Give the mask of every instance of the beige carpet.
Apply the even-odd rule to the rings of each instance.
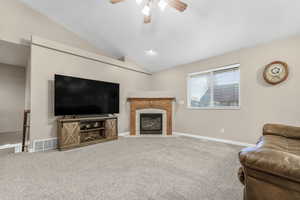
[[[181,137],[142,137],[138,138],[121,138],[117,141],[100,144],[74,150],[62,152],[54,151],[41,153],[8,155],[0,157],[0,200],[6,200],[134,200],[242,200],[242,187],[238,180],[236,175],[239,165],[237,154],[241,147],[219,143],[209,142],[196,139]]]

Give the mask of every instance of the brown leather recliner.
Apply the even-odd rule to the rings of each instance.
[[[300,127],[295,127],[273,124],[266,124],[263,129],[263,134],[256,146],[257,147],[243,149],[239,154],[239,158],[242,165],[238,174],[240,181],[245,185],[244,190],[244,200],[300,200]]]

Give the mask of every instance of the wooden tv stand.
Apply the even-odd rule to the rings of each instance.
[[[91,117],[89,118],[68,118],[58,119],[58,146],[59,150],[65,150],[75,148],[107,141],[118,139],[118,121],[117,117]]]

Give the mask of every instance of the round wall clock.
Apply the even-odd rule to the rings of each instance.
[[[288,65],[284,62],[278,61],[276,61],[269,64],[265,67],[263,75],[266,82],[270,84],[275,85],[280,83],[286,80],[288,76],[289,72],[288,71]]]

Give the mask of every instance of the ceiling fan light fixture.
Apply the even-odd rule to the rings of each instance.
[[[160,0],[158,4],[159,8],[160,6],[161,11],[164,11],[166,7],[168,4],[166,1],[167,0]]]
[[[182,0],[135,0],[138,5],[142,5],[141,4],[144,6],[141,12],[144,16],[144,23],[147,24],[151,23],[152,19],[151,20],[152,10],[154,7],[155,9],[157,5],[158,6],[162,12],[166,9],[166,7],[174,8],[176,10],[180,12],[184,12],[187,9],[188,5],[187,3],[182,2]],[[126,0],[111,0],[109,1],[113,4],[123,2]]]
[[[147,50],[145,51],[146,55],[151,56],[156,56],[158,54],[155,50],[151,49],[149,50]]]
[[[150,16],[150,9],[149,5],[147,5],[143,8],[142,13],[146,16]]]
[[[141,4],[143,0],[136,0],[136,2],[139,6]]]

